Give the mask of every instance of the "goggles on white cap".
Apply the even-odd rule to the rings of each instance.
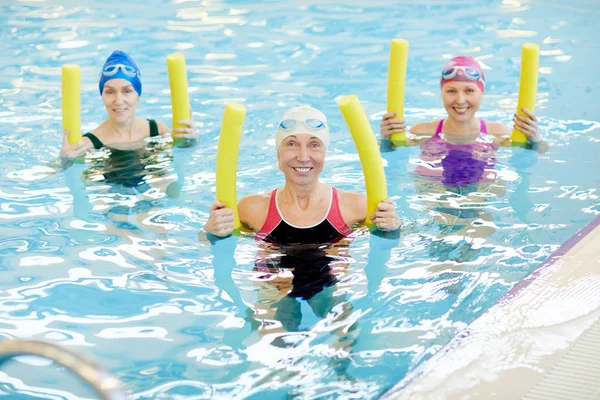
[[[285,112],[281,121],[279,122],[276,133],[276,147],[278,150],[280,145],[286,137],[298,134],[309,134],[321,140],[324,144],[326,149],[330,140],[329,130],[327,124],[325,115],[319,111],[309,106],[301,106],[290,109]]]

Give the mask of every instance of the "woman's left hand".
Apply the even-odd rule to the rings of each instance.
[[[176,138],[180,138],[197,139],[197,134],[196,125],[193,120],[179,120],[177,123],[188,126],[184,128],[177,128],[173,129],[174,137]]]
[[[540,133],[539,134],[538,120],[534,114],[530,111],[522,107],[521,111],[527,115],[523,115],[516,113],[514,116],[514,127],[526,135],[530,143],[539,143],[542,139]]]
[[[83,138],[78,142],[73,145],[69,144],[68,136],[69,130],[64,128],[63,135],[63,140],[59,155],[62,159],[73,159],[85,153],[90,147],[86,145],[87,138]]]
[[[392,199],[389,197],[379,203],[374,213],[369,217],[372,222],[376,225],[379,230],[386,231],[393,231],[400,228],[403,225],[396,211],[394,203]]]

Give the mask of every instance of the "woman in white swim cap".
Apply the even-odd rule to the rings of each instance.
[[[257,238],[282,245],[295,244],[310,244],[335,242],[351,234],[353,227],[366,219],[367,208],[366,199],[362,194],[335,189],[319,181],[319,176],[323,168],[325,156],[330,140],[329,129],[325,115],[308,105],[287,109],[278,125],[276,133],[276,146],[279,169],[285,174],[285,185],[268,193],[250,195],[241,199],[238,205],[240,219],[243,224],[257,232]],[[220,238],[231,234],[233,230],[233,213],[231,209],[226,208],[224,203],[217,201],[211,206],[209,218],[203,230]],[[401,223],[392,200],[388,198],[379,204],[375,212],[369,217],[379,230],[392,231],[400,229]]]

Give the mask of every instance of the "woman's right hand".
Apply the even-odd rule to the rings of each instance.
[[[229,235],[233,232],[234,222],[233,210],[230,208],[226,208],[226,204],[217,200],[210,206],[209,217],[204,227],[205,232],[212,234],[219,237],[224,237]]]
[[[400,119],[395,118],[397,114],[394,112],[390,112],[383,115],[380,125],[380,132],[382,139],[389,139],[392,133],[396,133],[405,132],[405,121]]]
[[[83,139],[76,143],[72,145],[69,144],[68,136],[69,130],[65,128],[63,135],[63,140],[59,156],[60,154],[60,158],[73,159],[79,156],[87,151],[87,147],[85,142]]]

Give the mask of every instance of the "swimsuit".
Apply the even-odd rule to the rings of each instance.
[[[414,170],[418,175],[440,178],[442,184],[449,186],[462,187],[484,181],[494,181],[496,177],[495,164],[495,153],[499,146],[488,133],[485,121],[480,120],[480,135],[474,143],[468,144],[452,144],[442,139],[441,135],[444,120],[442,119],[438,124],[435,135],[421,145],[421,164]]]
[[[141,149],[132,149],[124,150],[111,148],[108,157],[104,162],[105,164],[99,167],[105,180],[112,183],[119,184],[129,187],[136,187],[145,184],[145,176],[147,175],[146,166],[148,157]],[[95,149],[101,149],[105,145],[94,134],[90,133],[83,134],[92,141]],[[150,137],[154,137],[159,136],[158,126],[155,120],[149,119],[150,131]]]
[[[95,149],[99,149],[103,147],[104,147],[104,145],[101,140],[96,137],[93,133],[89,132],[83,135],[84,137],[88,137],[91,141],[94,146]],[[155,120],[148,119],[148,120],[150,127],[150,137],[158,136],[159,134],[158,128],[157,124]]]
[[[289,223],[282,217],[277,204],[277,189],[273,190],[271,195],[267,218],[261,229],[257,232],[256,236],[257,240],[263,240],[281,245],[300,244],[318,244],[335,242],[351,234],[352,230],[347,226],[342,217],[339,207],[338,193],[336,189],[332,188],[330,203],[327,213],[324,219],[318,223],[311,226],[301,227],[295,226]]]

